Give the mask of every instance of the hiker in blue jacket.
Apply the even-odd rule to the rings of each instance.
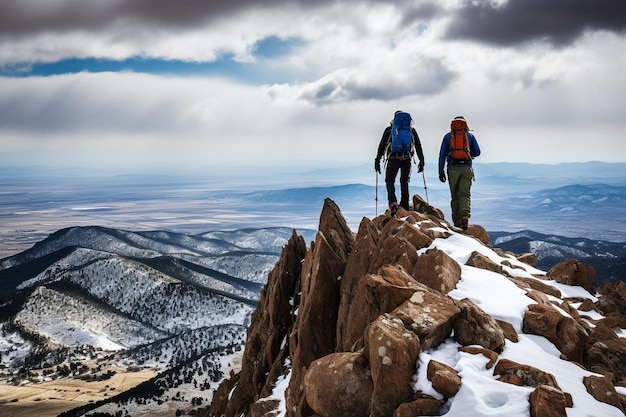
[[[411,165],[414,153],[416,153],[419,160],[418,167],[418,172],[422,172],[424,168],[424,156],[419,137],[415,129],[412,126],[413,122],[411,119],[411,139],[412,145],[410,150],[399,152],[391,152],[392,130],[394,120],[392,119],[389,125],[385,128],[380,141],[375,161],[375,170],[379,175],[381,172],[380,160],[386,152],[388,152],[385,179],[389,207],[393,216],[398,211],[398,204],[395,189],[395,181],[399,170],[400,172],[400,185],[401,193],[400,206],[409,211],[409,185],[411,170]],[[401,111],[395,111],[394,118],[400,113],[405,113]]]
[[[456,116],[451,123],[451,130],[444,135],[439,154],[439,178],[441,182],[446,182],[446,174],[444,170],[446,161],[449,186],[451,195],[451,206],[453,223],[464,230],[468,228],[469,219],[471,215],[471,187],[474,176],[472,165],[473,158],[478,157],[481,152],[475,136],[470,132],[466,121],[463,116]]]

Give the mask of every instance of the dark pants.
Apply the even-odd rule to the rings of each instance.
[[[401,195],[400,206],[407,210],[409,209],[409,185],[411,170],[411,160],[410,156],[404,159],[392,157],[389,158],[387,165],[385,180],[389,205],[391,206],[392,203],[397,202],[397,198],[395,190],[395,180],[399,170],[400,172],[400,183]]]
[[[454,225],[460,228],[462,217],[470,218],[471,213],[471,187],[474,176],[472,167],[464,164],[448,164],[448,179],[451,195],[451,203],[452,217]]]

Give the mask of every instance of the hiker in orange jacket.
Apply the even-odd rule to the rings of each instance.
[[[453,223],[464,230],[468,228],[469,219],[471,215],[471,187],[474,176],[472,165],[472,160],[480,155],[481,151],[475,136],[470,132],[466,121],[463,116],[456,116],[451,123],[451,131],[444,135],[439,154],[439,178],[441,182],[446,182],[445,164],[447,163],[447,170],[449,186],[451,195],[451,206]]]

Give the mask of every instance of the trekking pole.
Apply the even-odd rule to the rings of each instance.
[[[377,217],[378,203],[378,173],[376,170],[376,186],[375,201],[376,201],[375,205],[376,209],[375,213],[375,217]]]
[[[425,193],[426,195],[427,202],[429,205],[429,200],[427,188],[426,184],[424,171],[422,171],[423,180]]]

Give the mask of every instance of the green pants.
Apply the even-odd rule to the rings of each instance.
[[[473,170],[471,166],[464,164],[448,164],[448,178],[451,195],[451,201],[452,219],[455,226],[460,227],[462,218],[465,217],[469,218],[471,214],[471,187],[474,176]]]

